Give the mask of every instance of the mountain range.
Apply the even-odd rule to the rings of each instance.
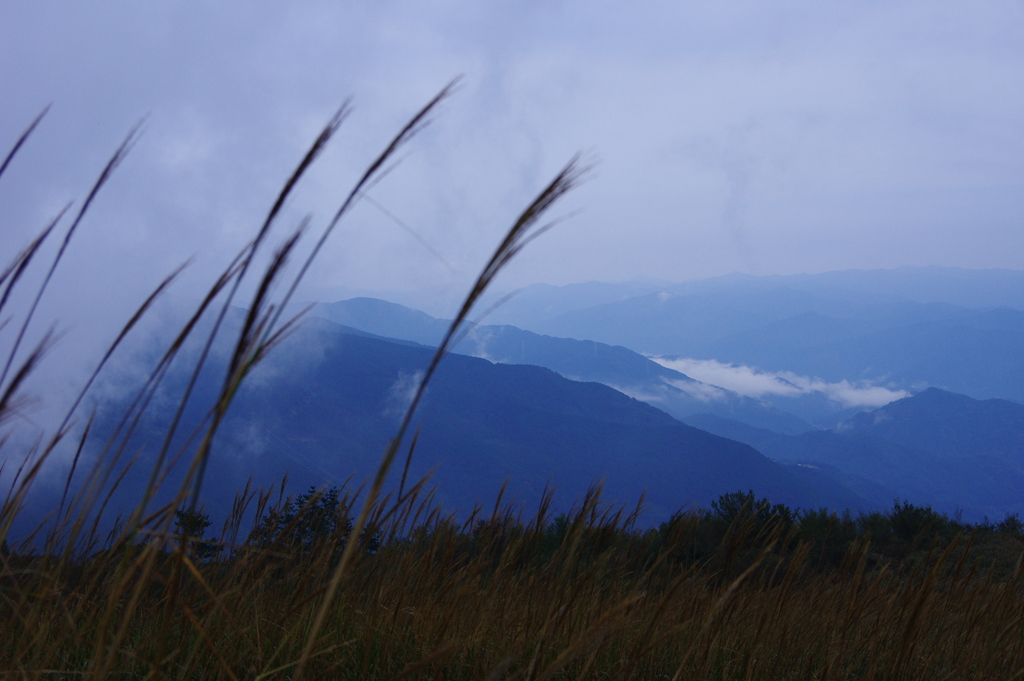
[[[739,394],[700,382],[626,348],[593,341],[560,338],[538,334],[507,325],[471,325],[453,351],[502,363],[542,366],[573,380],[603,383],[633,397],[645,401],[677,418],[699,413],[712,413],[781,432],[793,434],[811,430],[812,426],[800,417]],[[434,318],[422,312],[381,300],[366,297],[317,305],[310,314],[359,330],[382,336],[437,346],[451,322]]]
[[[681,284],[655,282],[554,287],[529,287],[508,303],[509,312],[496,311],[491,319],[552,336],[593,340],[626,347],[645,355],[715,360],[721,363],[750,366],[765,372],[786,372],[830,382],[858,382],[915,392],[931,385],[977,398],[1024,399],[1024,273],[1006,270],[976,271],[951,268],[908,268],[900,270],[857,271],[783,277],[754,277],[738,275]],[[850,415],[844,412],[831,425]]]
[[[951,514],[962,513],[965,519],[977,521],[986,516],[999,521],[1008,513],[1024,513],[1024,405],[1000,399],[980,400],[932,388],[915,395],[857,415],[834,430],[785,435],[711,415],[698,415],[684,419],[690,425],[747,444],[774,460],[815,470],[830,477],[877,505],[888,505],[897,497]]]
[[[850,489],[876,507],[888,506],[896,496],[976,519],[1024,511],[1020,500],[1024,423],[1012,416],[1024,408],[1015,401],[989,397],[1018,395],[1024,313],[1011,308],[970,309],[946,301],[1020,303],[1012,285],[1022,274],[1008,271],[982,272],[930,268],[925,271],[840,272],[814,276],[756,278],[739,276],[681,285],[652,282],[529,287],[511,313],[491,318],[549,316],[535,326],[547,330],[574,319],[595,318],[590,336],[655,343],[658,328],[676,343],[687,336],[676,328],[682,318],[692,325],[691,336],[705,336],[706,357],[808,374],[818,380],[857,381],[887,366],[905,378],[887,383],[907,386],[906,399],[892,401],[878,409],[831,407],[832,423],[818,421],[818,429],[776,406],[780,402],[799,414],[815,397],[827,415],[829,396],[811,393],[799,397],[803,404],[769,395],[754,399],[675,371],[671,361],[655,361],[622,345],[538,334],[506,324],[480,325],[469,329],[456,351],[501,362],[543,365],[572,379],[598,381],[645,401],[696,427],[748,444],[799,474],[815,471]],[[364,298],[318,306],[314,314],[378,333],[434,344],[447,328],[447,321],[382,301]],[[927,385],[962,385],[982,401]]]
[[[469,325],[435,377],[416,416],[416,449],[410,460],[409,481],[429,476],[439,502],[459,513],[492,501],[507,480],[507,495],[532,508],[550,485],[563,507],[581,497],[590,485],[601,483],[608,501],[631,504],[644,496],[651,522],[687,506],[704,506],[721,494],[744,489],[794,507],[866,510],[890,507],[896,497],[975,520],[1024,510],[1024,406],[1010,399],[979,399],[985,392],[1010,393],[1020,364],[1017,326],[1021,312],[1012,308],[967,309],[942,300],[919,302],[870,290],[858,274],[859,290],[790,279],[773,283],[741,277],[703,284],[665,286],[661,281],[529,291],[515,315],[545,307],[553,315],[526,330],[509,324]],[[214,516],[228,513],[232,493],[251,481],[265,487],[289,475],[289,490],[364,481],[372,474],[448,322],[412,309],[368,297],[323,304],[243,382],[216,441],[207,476],[205,503]],[[789,393],[750,395],[689,376],[667,359],[640,353],[668,339],[682,345],[702,337],[708,360],[783,368],[769,377]],[[140,455],[110,507],[126,506],[145,482],[152,455],[171,417],[185,373],[173,371],[130,444]],[[893,376],[883,387],[865,379],[887,359],[902,362],[900,371],[973,377],[979,387],[965,396]],[[884,390],[881,407],[840,403],[835,395],[801,386],[796,370],[858,388]],[[224,368],[215,359],[199,380],[193,405],[185,413],[183,434],[202,421]],[[537,329],[569,324],[633,342],[636,347],[590,338],[575,339],[539,333]],[[126,404],[111,399],[99,404],[94,439],[101,443]],[[401,485],[403,465],[395,465],[387,489]],[[990,376],[1003,361],[1003,384]],[[835,373],[810,373],[818,362]],[[979,348],[998,351],[986,358]],[[948,358],[965,353],[959,364]]]
[[[869,502],[826,476],[801,476],[743,444],[687,425],[645,403],[599,383],[570,380],[546,368],[493,362],[453,353],[444,359],[416,415],[417,439],[407,476],[411,482],[427,475],[446,509],[464,513],[477,504],[492,504],[504,481],[508,483],[505,499],[516,499],[532,511],[548,486],[556,490],[556,508],[566,509],[594,484],[602,484],[606,501],[633,505],[645,498],[647,521],[661,521],[680,508],[706,506],[721,493],[751,489],[774,500],[799,507],[868,508]],[[256,368],[239,390],[215,443],[206,475],[205,507],[217,517],[228,512],[233,491],[242,489],[251,476],[256,485],[268,486],[288,474],[290,490],[363,481],[372,475],[433,352],[433,348],[386,339],[319,319],[311,319]],[[145,480],[154,449],[173,412],[174,399],[169,395],[158,400],[135,440],[144,453],[126,478],[119,500],[126,502]],[[217,386],[216,368],[200,380],[197,403],[210,402]],[[99,439],[120,409],[110,404],[95,427]],[[391,491],[401,484],[405,451],[387,483]],[[186,424],[200,422],[204,411],[199,407],[186,412]]]
[[[615,283],[597,281],[557,286],[537,283],[519,289],[489,316],[490,322],[529,328],[565,313],[655,293],[674,295],[708,295],[716,291],[730,291],[735,294],[784,288],[826,299],[868,302],[907,302],[923,304],[939,303],[966,308],[990,308],[1005,307],[1024,310],[1024,271],[1001,269],[982,270],[931,266],[888,269],[833,271],[815,274],[757,276],[739,273],[682,282],[638,278],[633,280]],[[488,297],[488,305],[507,297],[509,293],[497,292]],[[334,296],[330,299],[372,295],[366,291],[348,296]]]

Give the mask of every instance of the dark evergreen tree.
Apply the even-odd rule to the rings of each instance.
[[[204,534],[211,524],[208,514],[195,510],[180,509],[175,512],[175,533],[186,544],[187,552],[197,559],[205,560],[215,556],[218,551],[218,543],[211,541],[204,541]]]

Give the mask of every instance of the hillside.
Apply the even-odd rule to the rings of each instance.
[[[1024,470],[1024,405],[1001,399],[977,400],[931,387],[912,398],[894,402],[873,412],[857,415],[845,424],[844,430],[851,432],[863,432],[908,446],[913,446],[943,457],[952,458],[964,456],[993,456]]]
[[[758,277],[735,275],[679,284],[578,285],[565,287],[528,287],[510,312],[495,312],[495,321],[512,321],[534,332],[624,346],[643,354],[688,357],[751,366],[767,372],[788,372],[829,381],[863,381],[911,391],[930,385],[981,399],[998,398],[1024,401],[1024,309],[1021,295],[1024,273],[1008,270],[961,270],[954,268],[904,268],[897,270],[831,272],[817,275]]]
[[[471,328],[454,350],[458,353],[479,357],[505,364],[525,364],[545,367],[573,380],[599,382],[653,405],[677,418],[707,412],[785,433],[796,434],[813,429],[808,423],[797,416],[736,393],[703,383],[672,369],[663,366],[627,348],[593,341],[546,336],[507,325],[479,325]],[[369,333],[436,346],[448,328],[448,322],[434,318],[422,312],[386,301],[368,298],[357,298],[317,306],[311,314]]]
[[[477,502],[490,503],[505,480],[509,481],[506,499],[514,497],[533,509],[547,485],[557,488],[556,503],[566,507],[602,479],[607,500],[635,504],[645,492],[649,521],[662,520],[680,507],[706,505],[723,492],[752,489],[758,494],[797,507],[867,508],[868,502],[825,477],[808,482],[747,446],[682,424],[661,411],[601,384],[568,380],[545,368],[497,363],[457,354],[445,358],[416,417],[421,429],[409,473],[410,481],[428,474],[446,508],[468,510]],[[293,492],[311,485],[337,485],[351,477],[358,482],[371,474],[395,428],[418,373],[430,361],[431,349],[352,334],[326,321],[316,321],[289,338],[242,386],[223,426],[207,472],[206,503],[214,514],[223,513],[232,493],[244,486],[251,475],[258,486],[275,483],[287,472]],[[152,446],[170,413],[165,406],[148,421],[137,439]],[[126,495],[145,478],[141,473],[130,473]],[[394,468],[388,487],[399,485],[402,463]],[[136,470],[148,471],[144,454]],[[216,384],[209,379],[201,392]],[[187,417],[199,418],[199,409]]]
[[[685,422],[718,435],[746,443],[775,460],[826,466],[843,474],[835,479],[873,502],[881,503],[885,494],[929,505],[949,514],[962,511],[967,519],[980,520],[985,516],[999,520],[1007,513],[1024,513],[1024,458],[1021,443],[1024,439],[1024,406],[1002,400],[977,400],[934,388],[870,412],[859,414],[835,430],[788,436],[709,415],[690,416]]]

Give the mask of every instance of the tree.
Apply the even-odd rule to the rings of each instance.
[[[913,542],[926,532],[934,534],[943,529],[948,523],[946,518],[933,510],[930,505],[922,506],[916,506],[905,500],[901,504],[899,499],[896,499],[892,510],[889,515],[889,521],[893,532],[899,539],[908,544]]]
[[[788,525],[793,523],[796,516],[790,508],[783,504],[772,504],[766,497],[756,501],[752,490],[745,493],[740,491],[720,495],[717,501],[712,501],[709,515],[711,519],[715,519],[729,525],[738,519],[746,519],[756,515],[758,521],[757,525],[762,526],[772,519],[780,520]]]
[[[352,521],[340,506],[340,491],[336,486],[323,491],[310,486],[308,491],[288,500],[279,508],[269,510],[261,519],[253,531],[252,543],[263,546],[275,546],[292,550],[299,554],[308,554],[319,543],[331,538],[336,538],[335,548],[343,547],[352,527]]]
[[[207,559],[215,556],[218,550],[217,543],[210,541],[203,541],[203,537],[206,531],[212,523],[209,519],[209,515],[196,510],[179,509],[175,513],[175,532],[185,544],[186,551],[198,559]]]

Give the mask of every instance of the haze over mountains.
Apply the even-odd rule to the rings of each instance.
[[[661,411],[601,384],[570,380],[542,367],[493,363],[483,359],[454,354],[444,360],[416,417],[419,433],[408,473],[408,485],[428,474],[445,508],[465,514],[476,504],[492,505],[503,483],[507,481],[506,500],[517,499],[532,511],[549,485],[556,490],[556,509],[566,509],[592,485],[603,482],[606,500],[634,505],[646,494],[647,522],[661,521],[680,508],[706,505],[724,491],[748,488],[792,506],[869,508],[866,500],[823,475],[809,480],[740,443],[685,425]],[[312,320],[266,360],[242,386],[223,425],[208,468],[205,507],[216,516],[227,514],[234,491],[242,489],[251,475],[255,485],[269,486],[289,474],[289,490],[340,484],[351,478],[358,484],[372,475],[433,349],[376,337],[322,320]],[[172,399],[155,408],[136,439],[140,446],[159,440],[174,410]],[[126,500],[144,484],[153,452],[148,452],[129,474],[119,500]],[[200,402],[214,394],[219,371],[214,369],[199,382]],[[120,405],[111,405],[96,428],[101,431],[120,414]],[[400,487],[404,462],[398,462],[389,479],[388,490]],[[186,414],[186,423],[202,419],[201,409]]]
[[[906,267],[902,270],[756,278],[742,275],[677,285],[660,282],[594,283],[562,287],[530,286],[488,319],[519,322],[538,330],[575,336],[569,339],[535,333],[506,324],[485,324],[469,329],[455,351],[500,362],[540,365],[573,379],[601,382],[645,401],[694,426],[748,444],[769,457],[793,465],[797,474],[815,470],[881,508],[898,496],[977,519],[1024,511],[1024,419],[1018,417],[1024,406],[1006,399],[981,401],[967,397],[1022,399],[1024,312],[1004,305],[1024,305],[1024,275],[1018,272]],[[379,334],[435,345],[448,326],[446,321],[384,301],[362,298],[320,305],[312,314]],[[903,431],[885,430],[893,414],[906,414]],[[686,353],[684,357],[647,357],[634,350]],[[962,391],[958,396],[930,385]],[[948,301],[990,307],[964,307]]]
[[[836,480],[877,506],[885,506],[896,497],[931,506],[950,515],[962,512],[966,520],[1001,519],[1008,513],[1024,513],[1024,405],[996,398],[982,401],[932,388],[921,393],[857,415],[833,430],[807,432],[793,437],[710,415],[698,415],[684,419],[690,425],[750,445],[773,460],[809,467]]]
[[[527,328],[565,313],[660,292],[678,295],[703,294],[725,289],[736,291],[785,288],[830,298],[939,303],[971,308],[1007,307],[1024,310],[1024,271],[1002,269],[976,270],[951,267],[903,267],[894,269],[833,271],[815,274],[756,276],[737,273],[705,279],[676,283],[667,281],[638,279],[619,283],[591,282],[561,286],[534,284],[522,289],[489,316],[489,323],[514,325]],[[496,293],[491,296],[492,302],[500,299],[504,294]]]
[[[931,386],[976,397],[1024,400],[1024,310],[1007,307],[961,307],[945,301],[1024,305],[1024,275],[1011,270],[974,271],[951,268],[908,268],[892,271],[840,272],[792,277],[752,277],[739,275],[683,284],[644,282],[529,287],[491,314],[485,326],[472,330],[458,351],[502,361],[540,364],[566,375],[611,384],[681,417],[703,411],[790,433],[800,424],[750,420],[760,406],[791,414],[820,427],[833,427],[859,411],[874,408]],[[436,344],[447,324],[417,311],[362,299],[322,306],[313,313],[376,334]],[[566,366],[568,353],[584,354],[584,346],[572,348],[565,339],[592,341],[591,352],[615,352],[624,358],[626,349],[652,358],[677,374],[663,376],[633,356],[630,377],[607,375],[608,368]],[[662,386],[671,384],[710,406],[704,410]],[[674,384],[681,373],[701,383]],[[754,398],[756,404],[741,405],[737,398]],[[515,319],[524,328],[509,328]]]
[[[616,287],[585,284],[560,290],[529,288],[510,303],[508,313],[496,312],[492,319],[554,336],[589,339],[623,346],[647,355],[693,358],[755,367],[763,372],[783,372],[833,383],[844,381],[916,392],[930,385],[980,398],[1024,399],[1024,273],[1006,270],[963,270],[955,268],[905,268],[898,270],[856,271],[782,277],[754,277],[738,275],[682,284],[648,284],[646,292],[638,291],[636,282]],[[573,307],[572,300],[594,304]]]
[[[658,407],[678,418],[698,413],[712,413],[788,433],[797,433],[812,429],[808,423],[795,415],[772,408],[761,401],[702,383],[626,348],[603,343],[545,336],[510,326],[479,325],[469,328],[453,351],[507,364],[527,364],[545,367],[573,380],[599,382]],[[318,306],[311,314],[343,325],[378,335],[437,346],[450,323],[402,306],[371,298],[357,298]]]
[[[534,322],[535,329],[572,325],[607,339],[636,339],[637,348],[589,339],[558,338],[506,324],[470,326],[430,386],[416,420],[422,427],[408,476],[411,481],[430,473],[445,507],[464,511],[491,500],[506,479],[510,494],[531,506],[550,483],[567,504],[604,479],[607,499],[633,504],[645,493],[652,522],[688,505],[705,505],[722,493],[745,489],[795,507],[864,510],[886,508],[897,497],[976,520],[1024,511],[1024,406],[1014,401],[1023,338],[1016,308],[963,308],[943,301],[917,302],[869,290],[870,273],[834,273],[814,279],[745,278],[665,287],[654,283],[598,284],[527,290],[514,315],[546,309],[554,316]],[[208,474],[218,492],[207,500],[214,512],[252,475],[257,484],[269,485],[288,472],[292,490],[364,479],[372,473],[432,352],[449,325],[424,313],[380,300],[361,298],[319,305],[305,325],[256,369],[237,396],[221,432]],[[656,347],[696,348],[700,337],[707,354],[651,359],[637,349]],[[996,299],[1000,291],[974,272],[972,299]],[[171,413],[160,407],[140,433],[157,438]],[[960,395],[942,389],[955,376],[972,377],[976,390]],[[683,365],[733,382],[734,386],[699,380],[675,368]],[[199,395],[213,395],[216,369],[200,382]],[[861,288],[847,289],[813,283],[852,278]],[[881,374],[878,369],[903,357],[918,359]],[[761,357],[766,363],[738,366],[734,357]],[[947,377],[945,382],[909,379],[910,375]],[[828,364],[830,373],[810,373],[817,363]],[[925,272],[944,281],[959,273]],[[390,490],[400,485],[398,469],[389,480]],[[956,355],[956,366],[941,366],[941,359]],[[993,280],[1014,279],[997,271]]]

